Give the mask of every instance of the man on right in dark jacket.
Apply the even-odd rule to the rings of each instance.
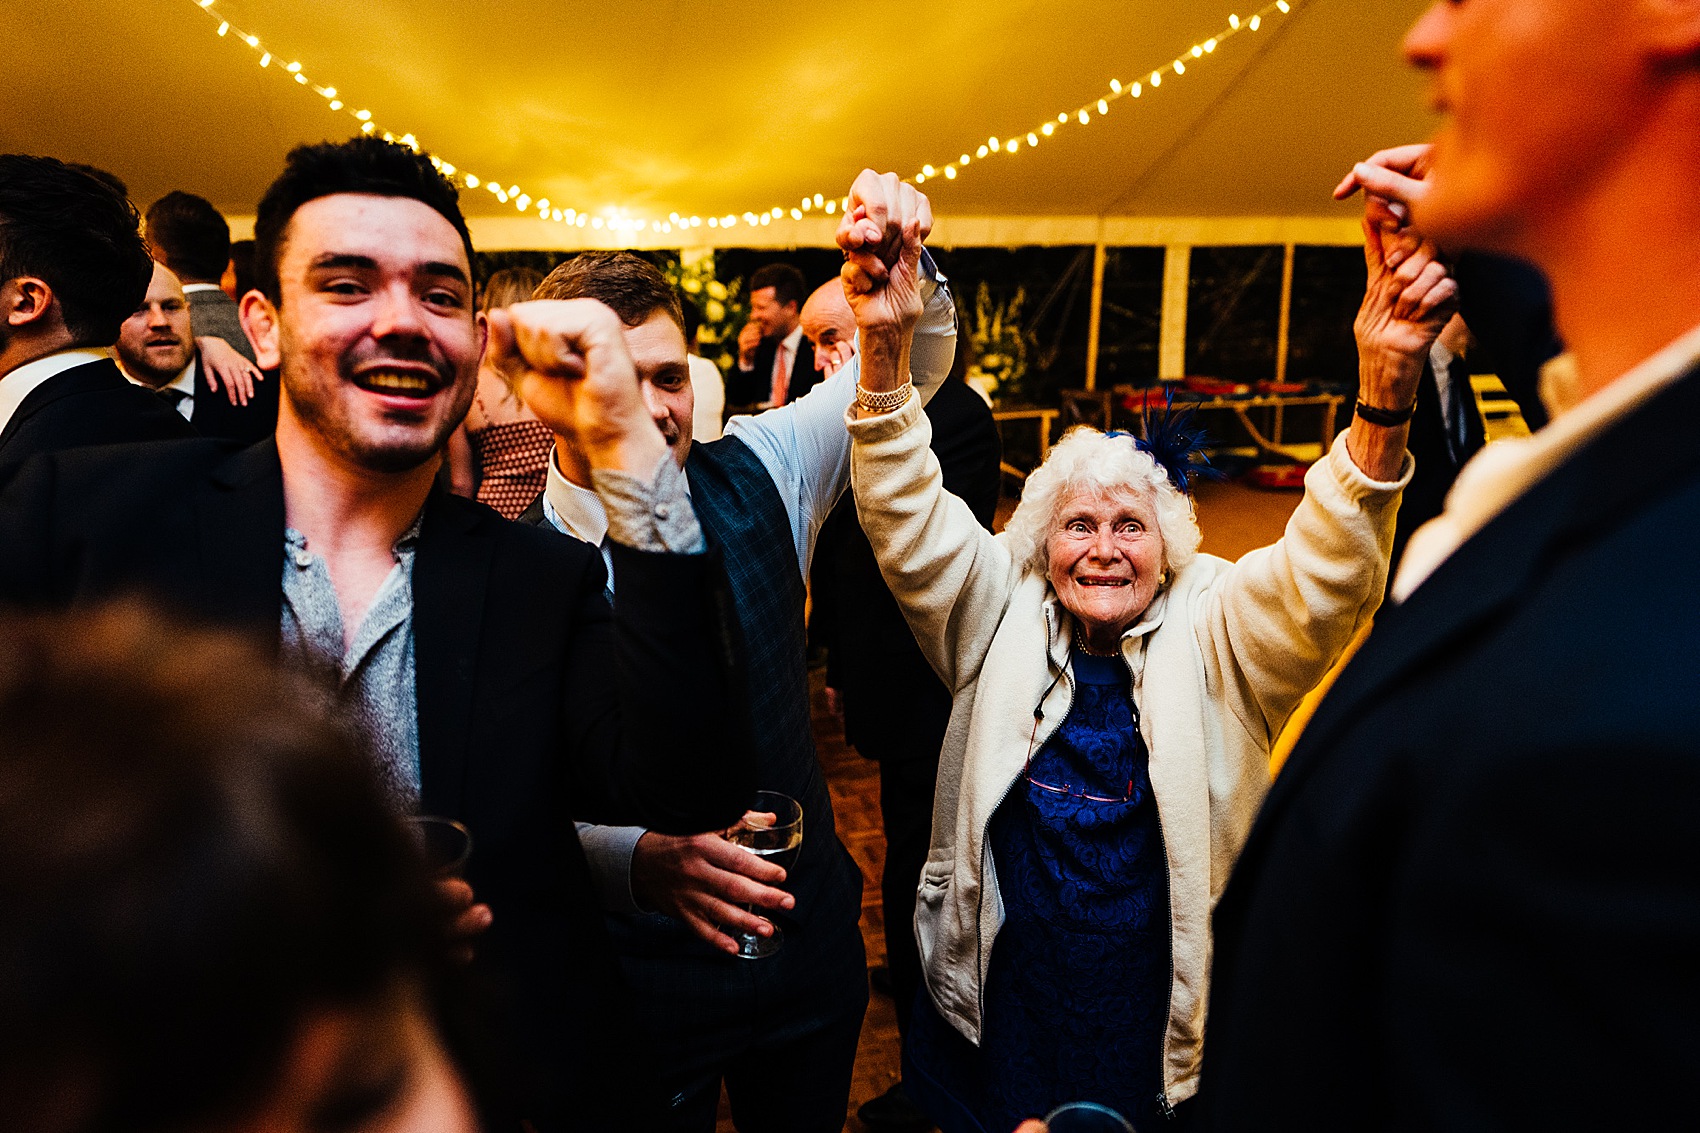
[[[1462,471],[1441,515],[1414,534],[1374,631],[1330,690],[1276,781],[1214,913],[1215,948],[1199,1116],[1207,1130],[1452,1129],[1652,1129],[1693,1125],[1700,1054],[1700,862],[1693,817],[1700,804],[1700,735],[1694,720],[1700,634],[1700,234],[1700,1],[1687,0],[1447,0],[1430,6],[1405,41],[1406,57],[1430,75],[1433,104],[1448,115],[1432,145],[1389,150],[1356,167],[1345,185],[1371,193],[1371,217],[1398,228],[1397,201],[1420,233],[1450,252],[1472,247],[1522,257],[1546,274],[1570,372],[1550,422],[1529,438],[1489,445]]]
[[[52,158],[0,154],[0,480],[31,456],[82,446],[193,436],[192,428],[160,398],[127,382],[108,355],[122,324],[144,299],[153,269],[134,208],[112,183]]]

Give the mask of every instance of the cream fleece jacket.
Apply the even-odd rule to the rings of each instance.
[[[1121,643],[1131,672],[1168,859],[1173,973],[1164,1055],[1165,1097],[1172,1105],[1196,1093],[1211,955],[1210,915],[1269,785],[1269,751],[1289,715],[1371,617],[1385,590],[1396,508],[1414,464],[1408,454],[1398,482],[1373,482],[1352,464],[1342,436],[1306,476],[1306,493],[1278,542],[1233,562],[1201,554],[1166,586]],[[986,833],[990,819],[1022,771],[1042,697],[1039,744],[1060,726],[1073,700],[1070,621],[1045,576],[1013,560],[1002,538],[985,533],[962,501],[946,492],[921,404],[913,397],[903,408],[877,418],[851,420],[852,482],[860,521],[921,649],[955,698],[940,758],[930,851],[919,885],[915,923],[928,993],[944,1018],[978,1045],[990,951],[1005,917]]]

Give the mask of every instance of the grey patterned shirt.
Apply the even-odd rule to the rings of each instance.
[[[282,655],[286,663],[306,672],[368,747],[397,803],[408,811],[417,809],[420,787],[413,620],[412,573],[421,520],[418,516],[392,547],[395,565],[384,580],[346,649],[339,600],[325,561],[309,549],[304,535],[286,528],[283,576]]]
[[[412,588],[413,569],[423,510],[392,547],[395,565],[379,589],[346,650],[339,601],[327,566],[295,529],[285,529],[280,653],[285,663],[306,672],[327,698],[327,707],[348,721],[378,764],[399,808],[417,811],[421,793]],[[700,554],[707,544],[688,499],[685,476],[668,453],[648,481],[620,472],[595,471],[592,478],[608,509],[610,539],[642,551]]]

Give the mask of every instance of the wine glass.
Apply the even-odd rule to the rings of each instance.
[[[424,815],[408,816],[407,821],[418,848],[431,875],[438,879],[458,876],[472,853],[472,837],[467,827],[459,822],[445,817]]]
[[[1059,1107],[1044,1118],[1048,1133],[1135,1133],[1134,1126],[1113,1109],[1093,1102],[1073,1102]]]
[[[801,805],[788,796],[777,792],[761,791],[756,794],[742,819],[721,834],[724,839],[757,856],[777,864],[789,873],[799,853],[803,837],[803,818]],[[783,931],[773,924],[771,936],[764,936],[751,932],[737,932],[732,934],[739,946],[738,957],[746,959],[765,958],[778,952],[783,945]],[[746,906],[753,914],[754,906]]]

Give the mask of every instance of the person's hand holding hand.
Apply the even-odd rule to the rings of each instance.
[[[195,339],[210,392],[218,392],[222,386],[228,399],[233,406],[245,406],[255,395],[255,383],[263,379],[263,372],[223,339],[215,336],[202,336]]]
[[[1365,295],[1353,327],[1362,366],[1371,380],[1361,394],[1363,401],[1385,408],[1401,409],[1413,400],[1429,349],[1456,310],[1458,289],[1448,267],[1432,244],[1415,240],[1402,234],[1389,236],[1366,216],[1363,226],[1368,276]]]
[[[476,902],[472,887],[462,879],[450,877],[436,881],[437,889],[446,914],[451,920],[448,933],[451,958],[462,964],[468,964],[473,960],[475,942],[493,923],[493,913],[488,905]]]
[[[863,336],[895,331],[908,336],[922,312],[919,260],[921,246],[933,225],[930,203],[922,193],[893,174],[878,174],[866,169],[855,180],[835,238],[846,258],[841,274],[847,298]]]
[[[790,910],[796,899],[776,886],[785,880],[785,870],[713,834],[670,836],[651,831],[643,834],[634,849],[631,869],[634,895],[641,905],[683,921],[695,935],[717,949],[735,955],[739,945],[724,929],[766,936],[773,932],[770,923],[745,909],[746,904],[769,910]]]
[[[1378,152],[1354,167],[1333,191],[1334,200],[1345,200],[1361,188],[1366,194],[1366,217],[1385,231],[1397,231],[1411,224],[1413,209],[1419,207],[1431,189],[1427,180],[1432,164],[1432,144],[1420,143],[1396,147]]]
[[[648,409],[623,337],[623,324],[613,310],[593,299],[526,301],[488,314],[490,358],[526,405],[555,433],[573,440],[593,468],[617,469],[639,477],[650,477],[669,450]]]
[[[749,370],[753,367],[756,354],[764,335],[763,327],[752,319],[744,325],[738,336],[738,364],[741,369]]]

